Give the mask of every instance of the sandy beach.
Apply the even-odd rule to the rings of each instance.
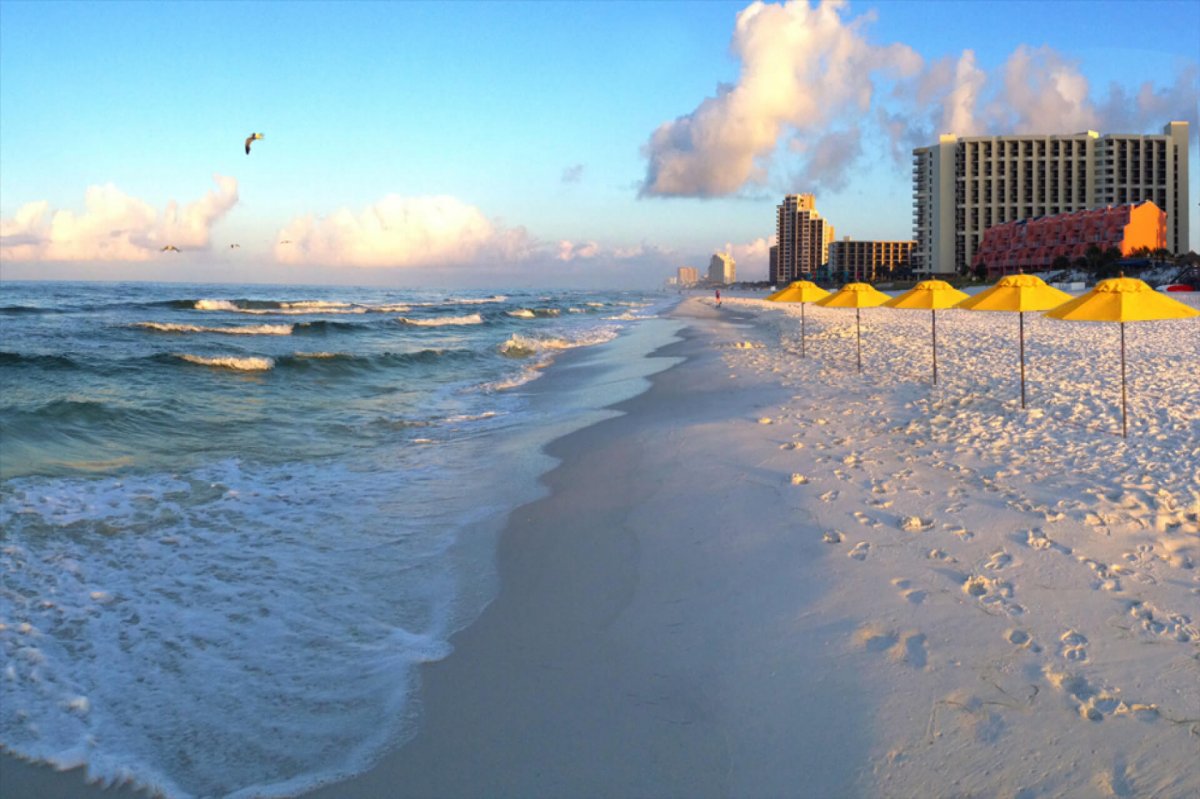
[[[1121,439],[1115,327],[1027,318],[1030,408],[1020,410],[1013,317],[956,311],[938,316],[940,385],[930,384],[928,314],[877,309],[863,312],[863,374],[854,370],[854,313],[808,307],[806,358],[800,359],[799,309],[751,298],[692,298],[672,312],[684,325],[678,341],[654,353],[680,362],[653,377],[648,391],[615,407],[622,414],[557,439],[548,450],[560,463],[542,479],[550,493],[513,513],[499,543],[500,594],[475,623],[454,637],[452,655],[422,668],[421,730],[367,773],[311,793],[313,797],[470,796],[999,797],[1200,796],[1200,378],[1200,336],[1194,319],[1130,326],[1130,436]],[[110,796],[132,792],[84,788],[80,775],[27,766],[5,756],[0,787],[5,797]]]

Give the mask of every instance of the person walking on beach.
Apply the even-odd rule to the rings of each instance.
[[[721,307],[721,297],[720,290],[716,288],[715,293],[715,303],[717,307]]]

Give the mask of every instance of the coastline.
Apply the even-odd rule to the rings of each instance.
[[[1067,377],[1039,382],[1028,413],[1013,405],[1005,318],[969,314],[950,317],[961,336],[948,340],[946,361],[958,365],[937,388],[913,373],[926,364],[928,319],[905,313],[863,320],[866,373],[859,377],[834,355],[854,350],[855,322],[837,310],[808,309],[809,359],[798,358],[798,310],[732,297],[716,310],[708,298],[692,297],[670,314],[685,325],[678,338],[649,357],[678,359],[604,419],[552,440],[545,452],[559,463],[541,478],[547,493],[513,512],[498,542],[499,594],[475,622],[452,637],[453,653],[421,668],[421,724],[416,736],[361,775],[304,794],[311,797],[474,796],[1191,796],[1200,790],[1200,612],[1200,448],[1197,377],[1161,366],[1196,357],[1198,342],[1170,323],[1138,331],[1140,347],[1156,346],[1155,393],[1175,401],[1153,414],[1142,404],[1144,433],[1129,441],[1070,422],[1105,394],[1063,405],[1080,384]],[[1079,361],[1070,348],[1090,345],[1036,319],[1031,326],[1040,370]],[[61,791],[11,796],[136,796],[132,791],[81,790],[80,775],[22,766]]]
[[[705,318],[703,330],[693,325],[654,356],[683,357],[685,362],[652,377],[650,390],[615,406],[623,414],[572,433],[547,447],[562,462],[542,478],[550,494],[517,510],[499,542],[500,593],[475,624],[453,637],[454,654],[422,669],[422,725],[416,737],[364,775],[312,792],[310,797],[447,796],[754,796],[787,794],[803,783],[820,795],[845,795],[860,764],[857,746],[868,718],[853,674],[824,659],[822,635],[837,627],[812,620],[797,630],[795,614],[819,588],[820,579],[788,580],[796,561],[820,556],[818,536],[778,537],[775,524],[748,528],[754,507],[781,506],[779,484],[753,453],[762,444],[754,410],[786,397],[781,388],[763,380],[732,380],[720,359],[741,333],[738,314],[692,303],[683,312]],[[724,426],[731,417],[752,434],[730,441]],[[798,635],[808,635],[808,645],[796,646]],[[840,757],[825,747],[840,743]]]

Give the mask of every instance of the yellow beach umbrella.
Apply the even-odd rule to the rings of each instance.
[[[936,314],[936,310],[953,307],[969,296],[942,280],[927,280],[919,282],[910,290],[884,303],[886,307],[905,309],[931,310],[931,321],[933,356],[933,383],[937,385]]]
[[[1054,308],[1071,299],[1071,295],[1047,285],[1042,279],[1032,275],[1016,274],[1003,277],[993,286],[959,303],[956,307],[963,310],[1017,312],[1019,316],[1019,340],[1021,391],[1021,407],[1026,408],[1024,340],[1023,312],[1045,311]]]
[[[867,307],[877,307],[888,301],[890,297],[866,283],[850,283],[845,285],[837,292],[814,302],[824,307],[845,308],[855,307],[856,312],[856,337],[858,372],[862,372],[861,355],[861,332],[860,309]]]
[[[1119,322],[1121,334],[1122,425],[1122,435],[1127,436],[1125,347],[1125,322],[1131,322],[1186,318],[1200,316],[1200,312],[1155,291],[1143,281],[1123,276],[1100,281],[1092,290],[1047,312],[1047,317],[1069,321],[1086,321]]]
[[[802,345],[801,357],[805,357],[805,323],[804,304],[829,296],[829,292],[819,287],[815,283],[805,280],[800,280],[792,283],[783,289],[768,296],[767,300],[777,302],[795,302],[801,304],[802,333],[801,339]]]

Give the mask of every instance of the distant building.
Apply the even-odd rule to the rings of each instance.
[[[715,253],[710,261],[708,275],[708,280],[713,283],[722,284],[730,284],[736,282],[736,265],[734,259],[727,254]]]
[[[1025,271],[1042,271],[1050,269],[1057,258],[1066,257],[1072,261],[1084,256],[1090,247],[1095,246],[1102,250],[1117,248],[1124,257],[1143,247],[1152,250],[1164,248],[1167,237],[1167,215],[1152,202],[1147,201],[1132,205],[1124,205],[1014,221],[988,228],[974,257],[972,269],[985,264],[989,278]]]
[[[813,279],[820,267],[828,261],[828,248],[834,237],[834,228],[816,212],[814,194],[797,194],[786,196],[777,209],[777,251],[772,261],[769,278],[772,283],[779,285],[802,279]]]
[[[912,254],[913,271],[923,275],[960,273],[973,263],[985,231],[994,226],[1019,220],[1150,201],[1166,212],[1166,248],[1177,254],[1187,253],[1189,240],[1188,123],[1170,121],[1159,135],[1081,133],[1069,135],[1030,134],[963,138],[943,134],[937,144],[913,150],[913,227],[916,244]]]
[[[832,280],[843,282],[873,282],[891,277],[896,271],[909,271],[911,254],[915,241],[858,241],[847,238],[830,244],[827,273]]]
[[[678,283],[683,286],[687,286],[694,285],[699,282],[699,274],[697,269],[693,267],[683,266],[678,268],[677,275]]]

